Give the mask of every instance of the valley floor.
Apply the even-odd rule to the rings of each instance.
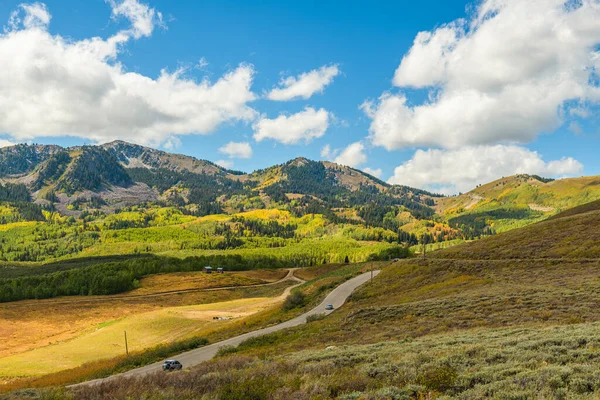
[[[143,279],[140,288],[123,295],[105,296],[66,297],[42,300],[29,300],[4,304],[0,312],[0,335],[11,339],[0,343],[0,380],[10,380],[17,377],[37,376],[75,367],[90,361],[118,356],[125,353],[124,331],[128,332],[129,350],[135,352],[160,344],[182,339],[225,327],[233,321],[237,321],[281,302],[289,292],[289,288],[297,282],[288,277],[288,270],[264,270],[208,275],[201,272],[154,275]],[[216,320],[212,317],[225,318]]]

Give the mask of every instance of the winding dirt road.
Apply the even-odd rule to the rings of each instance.
[[[324,309],[329,304],[333,305],[334,310],[342,306],[355,289],[369,281],[372,276],[376,276],[381,271],[375,271],[362,274],[343,283],[328,294],[321,304],[309,311],[291,320],[265,328],[244,334],[219,342],[186,352],[185,352],[170,358],[179,360],[185,368],[193,366],[212,359],[220,348],[224,346],[236,346],[245,340],[300,325],[306,323],[307,317],[316,314],[329,314],[334,311]],[[88,381],[70,386],[68,388],[76,388],[81,386],[96,385],[121,377],[131,377],[142,376],[161,371],[162,361],[105,378]],[[301,284],[303,281],[290,275]],[[285,289],[288,294],[292,287]]]

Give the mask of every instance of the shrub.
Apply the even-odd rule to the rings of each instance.
[[[282,306],[283,311],[288,311],[293,309],[296,308],[302,307],[306,305],[306,297],[303,292],[296,291],[289,295],[286,299]]]
[[[238,347],[236,346],[227,345],[219,348],[216,354],[217,357],[224,356],[238,352]]]
[[[321,313],[317,314],[314,314],[310,315],[306,318],[306,322],[308,323],[316,321],[323,320],[326,316],[325,314]]]
[[[589,393],[594,391],[592,386],[591,383],[584,379],[580,378],[576,378],[571,380],[569,387],[574,393],[581,394]]]
[[[417,382],[429,389],[444,392],[453,387],[458,375],[456,369],[451,366],[446,365],[442,366],[429,367],[418,376]]]
[[[277,342],[278,338],[277,333],[270,334],[254,337],[247,339],[241,343],[238,347],[239,350],[255,347],[261,347],[273,345]]]
[[[241,379],[237,379],[225,385],[219,392],[218,398],[222,400],[266,400],[269,394],[274,391],[277,387],[281,386],[275,377],[255,376],[245,377]]]
[[[401,400],[410,400],[413,393],[412,391],[405,389],[401,389],[397,387],[391,386],[393,387],[386,387],[382,388],[375,393],[375,399],[380,399]]]

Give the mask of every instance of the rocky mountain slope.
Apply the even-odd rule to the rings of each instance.
[[[227,170],[211,162],[188,156],[170,153],[120,141],[116,141],[104,145],[63,148],[58,146],[30,145],[20,145],[0,149],[0,181],[4,183],[23,184],[31,191],[33,199],[46,201],[49,193],[55,193],[61,203],[74,201],[82,196],[89,196],[93,193],[102,198],[113,198],[123,189],[137,187],[141,197],[136,201],[134,192],[127,193],[133,203],[157,200],[173,200],[179,203],[215,202],[226,203],[233,197],[248,199],[259,198],[264,203],[285,202],[305,195],[342,205],[359,201],[359,193],[387,196],[390,203],[398,202],[392,199],[409,199],[416,204],[432,204],[432,195],[416,189],[406,188],[399,190],[361,171],[329,162],[315,162],[300,157],[284,164],[247,174]]]

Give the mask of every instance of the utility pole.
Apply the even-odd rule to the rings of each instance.
[[[422,236],[422,246],[423,253],[422,251],[423,259],[425,259],[426,255],[426,242],[425,240],[426,236],[424,233]]]
[[[125,330],[124,332],[125,343],[126,349],[126,354],[128,357],[128,347],[127,334]]]

